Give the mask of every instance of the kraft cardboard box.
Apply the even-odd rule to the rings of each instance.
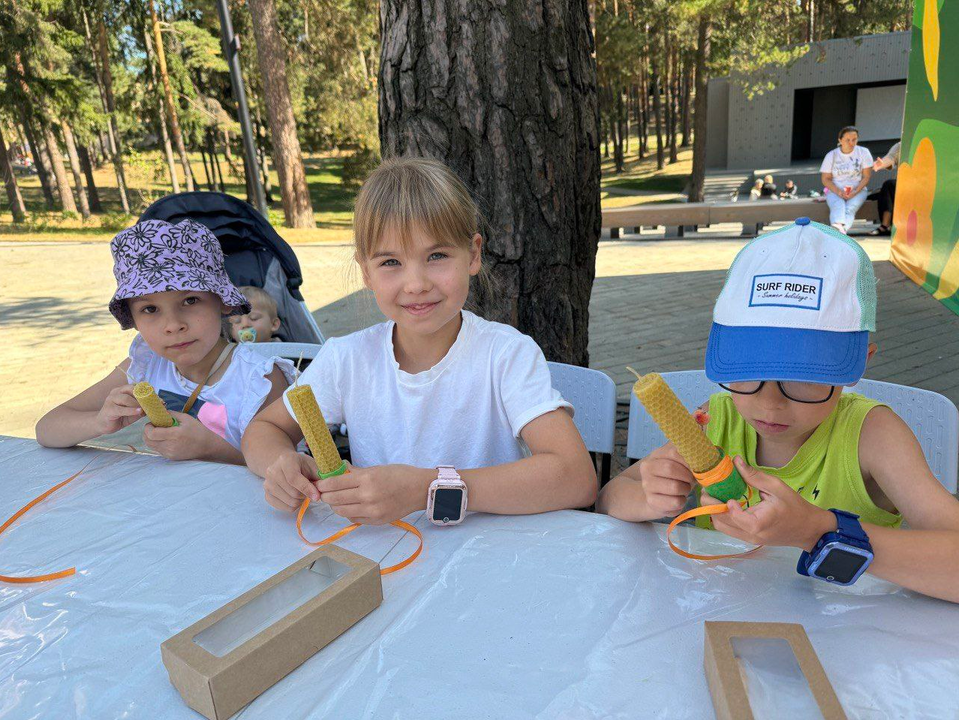
[[[785,640],[803,677],[780,679],[789,691],[778,695],[777,688],[766,688],[767,698],[775,703],[779,697],[783,704],[772,713],[778,717],[799,717],[801,713],[784,706],[789,702],[802,704],[807,699],[805,717],[822,715],[825,720],[846,720],[846,716],[810,641],[802,625],[789,623],[745,622],[704,622],[704,666],[717,720],[755,720],[755,715],[752,709],[742,663],[736,651],[736,644],[745,640],[753,643],[752,648],[761,648],[752,661],[755,667],[757,657],[777,658],[781,651],[776,645],[768,643],[765,650],[763,640]],[[796,685],[805,682],[810,687],[797,690]]]
[[[376,562],[332,545],[319,548],[161,644],[161,655],[171,681],[189,706],[211,720],[226,720],[380,605],[382,600],[381,570]]]

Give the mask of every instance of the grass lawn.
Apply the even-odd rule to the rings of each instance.
[[[14,225],[4,197],[0,201],[0,241],[27,242],[56,242],[60,241],[107,242],[120,230],[133,224],[141,212],[154,201],[171,191],[165,163],[157,151],[132,154],[125,167],[132,215],[123,215],[113,165],[107,164],[93,172],[104,212],[84,221],[78,216],[68,217],[45,206],[38,175],[18,176],[18,181],[28,212],[28,221],[21,225]],[[334,155],[318,155],[305,158],[305,168],[317,225],[316,229],[307,230],[283,228],[283,211],[279,200],[278,181],[275,170],[271,174],[275,202],[270,205],[269,221],[290,244],[322,242],[349,242],[351,238],[352,206],[356,191],[341,185],[342,158]],[[241,178],[221,157],[221,165],[227,193],[244,199],[245,188]],[[199,154],[191,154],[191,163],[198,190],[207,190],[206,174]],[[242,172],[242,159],[234,157],[234,165]],[[178,173],[184,191],[182,173]]]
[[[678,148],[678,162],[671,164],[667,161],[670,155],[665,147],[665,168],[657,171],[655,150],[656,140],[652,135],[648,140],[648,145],[651,150],[643,160],[637,157],[637,143],[635,135],[625,153],[624,171],[617,175],[613,158],[602,158],[601,169],[601,203],[604,208],[622,207],[642,204],[672,202],[685,202],[687,197],[683,194],[692,170],[692,148]]]
[[[69,217],[46,208],[37,175],[17,176],[28,212],[28,221],[21,225],[14,225],[4,196],[0,197],[0,242],[107,242],[120,230],[133,224],[142,210],[171,190],[165,163],[159,151],[138,152],[134,150],[125,165],[132,215],[122,214],[115,175],[110,164],[94,170],[94,177],[105,213],[83,221],[79,216]],[[290,244],[351,241],[352,205],[357,191],[340,183],[344,158],[330,153],[306,156],[304,161],[317,227],[309,230],[284,228],[276,172],[271,171],[275,202],[270,205],[269,221]],[[657,171],[654,153],[641,160],[636,157],[636,139],[632,138],[623,173],[616,174],[612,158],[602,159],[601,202],[603,207],[621,207],[639,204],[684,201],[682,193],[688,180],[692,163],[692,149],[680,149],[677,162]],[[233,157],[233,167],[220,159],[227,192],[241,198],[245,196],[241,158]],[[191,154],[193,175],[200,184],[197,189],[208,189],[204,167],[200,155]]]

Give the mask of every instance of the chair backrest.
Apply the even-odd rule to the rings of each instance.
[[[310,360],[314,359],[322,346],[321,344],[289,342],[265,342],[261,343],[250,343],[254,350],[265,357],[283,357],[291,360],[296,364],[301,357],[305,360]]]
[[[574,407],[574,422],[589,452],[613,454],[614,448],[614,440],[616,417],[616,386],[613,380],[604,373],[593,369],[553,362],[548,362],[553,387]]]
[[[865,379],[853,387],[844,389],[881,401],[890,406],[907,424],[917,437],[931,471],[951,494],[957,491],[958,469],[958,408],[947,398],[937,393],[922,389]],[[667,441],[664,436],[636,398],[631,395],[626,456],[631,459],[640,459]],[[687,408],[693,410],[719,390],[718,386],[708,380],[702,370],[663,373],[664,378]]]

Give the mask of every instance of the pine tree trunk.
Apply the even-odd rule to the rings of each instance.
[[[55,209],[56,205],[51,181],[52,169],[47,158],[38,141],[37,135],[34,131],[33,123],[28,113],[25,109],[21,111],[22,125],[33,156],[46,206],[51,210]]]
[[[225,192],[226,190],[221,166],[216,149],[215,136],[215,130],[210,130],[208,137],[208,143],[212,161],[215,166],[219,187],[221,192]]]
[[[613,150],[615,169],[615,174],[621,174],[624,170],[624,164],[623,145],[620,124],[617,115],[616,104],[610,110],[607,116],[611,134],[611,142]]]
[[[690,105],[691,99],[691,87],[693,83],[693,70],[689,60],[689,55],[687,54],[684,61],[682,103],[682,136],[681,147],[689,147],[692,133],[692,118]]]
[[[274,0],[248,0],[257,48],[259,66],[263,82],[263,89],[273,150],[273,157],[279,180],[286,227],[315,228],[315,219],[306,179],[287,78],[285,49],[277,27],[277,14]]]
[[[115,173],[118,181],[118,190],[123,212],[129,215],[130,209],[128,197],[128,192],[122,155],[123,151],[117,123],[113,90],[113,81],[106,32],[102,15],[98,16],[98,43],[99,59],[104,89],[104,98],[109,119],[111,150]]]
[[[708,14],[704,13],[699,16],[695,76],[695,98],[693,152],[693,162],[689,198],[689,202],[703,202],[703,192],[705,177],[705,159],[707,124],[707,64],[710,54],[711,21]]]
[[[434,157],[448,164],[475,194],[489,217],[489,231],[485,233],[487,261],[498,287],[495,294],[479,289],[474,296],[484,317],[514,325],[537,341],[548,359],[587,366],[589,304],[601,225],[600,198],[599,120],[596,72],[588,0],[518,0],[508,3],[482,0],[466,3],[455,0],[381,0],[381,61],[379,73],[380,140],[384,157],[407,155]]]
[[[60,125],[71,166],[71,171],[74,178],[74,184],[76,188],[77,198],[81,215],[84,219],[88,219],[91,214],[88,198],[84,190],[79,158],[73,134],[70,127],[66,121],[61,120]]]
[[[77,213],[77,206],[71,189],[60,149],[52,125],[52,120],[47,117],[41,119],[46,144],[58,188],[62,210],[66,213]]]
[[[204,172],[206,179],[207,190],[211,192],[215,189],[212,182],[212,176],[208,164],[206,152],[204,147],[201,143],[199,151]]]
[[[630,141],[631,137],[630,126],[630,116],[632,108],[632,87],[628,85],[624,90],[626,97],[623,107],[624,127],[624,150],[625,156],[629,154],[630,150]]]
[[[637,154],[638,159],[643,159],[645,156],[645,151],[643,139],[643,118],[640,94],[642,89],[638,79],[638,84],[635,89],[633,100],[638,149]]]
[[[26,221],[26,209],[8,153],[5,139],[2,134],[2,123],[0,123],[0,175],[2,175],[9,204],[11,209],[13,222],[17,225]]]
[[[149,67],[150,87],[151,92],[157,101],[158,117],[158,124],[169,176],[173,194],[179,193],[180,189],[171,142],[167,129],[167,120],[164,105],[165,101],[158,86],[156,75],[156,69],[154,65],[154,54],[153,43],[150,30],[144,26],[144,37],[147,63]]]
[[[90,209],[92,213],[98,213],[102,212],[102,208],[98,192],[93,173],[93,168],[90,155],[86,146],[81,143],[77,149],[81,167],[86,179],[87,192]]]
[[[668,120],[668,133],[669,163],[673,164],[678,161],[677,150],[678,100],[678,67],[676,49],[672,44],[667,58],[668,64],[668,85],[669,89],[668,96],[669,107]]]
[[[669,152],[668,162],[672,163],[676,162],[675,145],[675,127],[672,61],[672,49],[670,33],[664,32],[664,49],[663,84],[665,107],[665,114],[666,146]]]
[[[256,147],[258,154],[262,183],[267,204],[275,202],[272,195],[272,183],[269,170],[269,156],[265,149],[264,133],[259,106],[256,107],[255,114],[255,127]]]
[[[194,182],[188,157],[179,125],[177,109],[167,68],[159,21],[155,6],[154,0],[147,0],[147,5],[151,21],[157,61],[164,91],[167,115],[170,125],[170,131],[174,145],[178,154],[185,178],[185,184],[188,192],[194,191]]]
[[[649,89],[646,52],[641,57],[641,91],[640,96],[641,110],[643,118],[642,124],[642,149],[644,156],[649,152],[649,129],[650,119],[649,96]]]
[[[87,48],[93,59],[95,80],[100,98],[102,108],[105,114],[110,115],[104,85],[104,78],[99,47],[94,43],[86,10],[81,7]],[[102,167],[104,160],[117,154],[116,145],[113,134],[113,125],[108,121],[106,131],[101,130],[98,136],[100,148],[100,153],[94,152],[93,161],[97,168]],[[125,190],[121,194],[122,204],[126,196],[124,179],[122,168],[117,172],[118,186]]]
[[[661,99],[661,79],[660,70],[658,66],[658,47],[651,54],[651,73],[653,77],[653,107],[656,141],[657,170],[663,169],[665,165],[664,158],[664,147],[662,131],[663,129]]]

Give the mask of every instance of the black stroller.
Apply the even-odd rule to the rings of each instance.
[[[189,218],[208,227],[219,240],[224,253],[226,270],[234,284],[261,287],[276,300],[281,326],[276,335],[284,342],[322,344],[325,340],[316,322],[306,306],[299,289],[303,281],[299,263],[292,249],[257,211],[244,201],[223,193],[198,191],[169,195],[153,203],[141,215],[140,220],[157,219],[175,223]]]

